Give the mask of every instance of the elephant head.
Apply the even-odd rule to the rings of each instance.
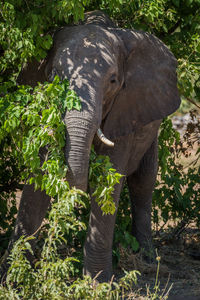
[[[62,28],[55,36],[53,48],[49,56],[46,71],[47,77],[51,79],[53,71],[63,79],[67,77],[70,81],[70,85],[80,97],[82,104],[82,110],[67,112],[64,119],[67,129],[66,157],[69,167],[68,179],[71,184],[86,191],[87,185],[89,156],[91,145],[95,134],[100,127],[106,136],[113,141],[132,132],[138,126],[147,124],[154,120],[161,119],[175,111],[180,103],[176,82],[176,61],[174,57],[165,45],[155,37],[143,32],[119,29],[112,25],[111,21],[99,12],[88,15],[83,25]]]
[[[37,82],[40,78],[52,80],[57,73],[61,79],[68,78],[70,82],[70,86],[81,99],[82,107],[81,111],[67,111],[64,118],[67,130],[67,140],[65,152],[69,168],[68,179],[71,185],[83,190],[87,189],[89,157],[92,142],[99,128],[104,132],[105,136],[113,142],[123,136],[129,135],[134,130],[155,120],[159,120],[172,113],[179,107],[180,101],[177,89],[176,72],[177,62],[173,55],[161,41],[152,35],[139,31],[116,28],[114,24],[103,13],[95,12],[87,15],[83,24],[61,28],[54,36],[54,43],[45,63],[36,73]],[[34,78],[30,84],[34,85]],[[30,66],[28,69],[30,74]]]

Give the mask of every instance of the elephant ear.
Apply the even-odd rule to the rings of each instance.
[[[180,99],[177,87],[176,67],[177,63],[176,59],[166,46],[157,38],[147,33],[137,31],[114,29],[117,35],[122,39],[127,53],[124,68],[124,83],[120,91],[116,97],[113,105],[109,113],[104,121],[103,128],[104,133],[108,138],[115,139],[130,134],[136,127],[145,125],[155,120],[161,119],[173,113],[180,106]]]

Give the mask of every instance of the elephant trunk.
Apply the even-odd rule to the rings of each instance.
[[[83,112],[70,112],[65,119],[65,123],[67,128],[66,145],[65,154],[68,165],[67,179],[71,187],[75,186],[77,188],[86,191],[88,183],[88,175],[89,159],[92,142],[96,131],[98,127],[95,121],[92,119],[96,118]]]
[[[87,190],[88,180],[89,157],[92,143],[95,133],[99,133],[102,116],[102,105],[103,95],[102,88],[99,84],[99,78],[97,75],[93,76],[93,80],[89,80],[85,74],[78,74],[75,72],[72,76],[70,82],[71,88],[75,90],[81,101],[81,111],[73,110],[66,113],[64,120],[67,128],[66,145],[65,154],[68,167],[67,179],[71,187],[75,186],[75,187],[85,191]],[[99,136],[103,142],[110,146],[114,145],[100,132]],[[87,74],[90,74],[89,70]]]

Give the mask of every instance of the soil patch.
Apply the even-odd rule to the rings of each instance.
[[[160,290],[159,295],[163,296],[159,299],[166,299],[165,296],[169,295],[168,300],[200,300],[200,230],[190,223],[190,226],[186,228],[178,238],[174,237],[170,232],[164,231],[158,233],[154,240],[157,253],[160,258],[159,273],[158,277],[159,289]],[[118,270],[116,270],[116,276],[122,275],[122,269],[129,270],[136,270],[140,271],[141,275],[138,279],[138,284],[137,288],[140,290],[139,294],[133,296],[136,298],[129,298],[132,299],[145,299],[146,294],[154,292],[158,263],[152,264],[148,264],[143,261],[140,254],[134,254],[130,251],[121,249],[121,257]]]

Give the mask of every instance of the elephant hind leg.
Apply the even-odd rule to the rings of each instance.
[[[157,139],[156,139],[146,153],[140,163],[139,167],[136,172],[135,172],[127,178],[128,185],[130,194],[132,211],[132,234],[135,236],[139,243],[141,248],[143,248],[147,256],[151,257],[154,253],[152,244],[151,223],[152,194],[154,187],[156,179],[157,171]]]
[[[11,237],[11,241],[10,242],[9,247],[21,236],[23,235],[28,236],[32,235],[37,232],[37,231],[41,225],[46,213],[48,208],[50,204],[50,198],[44,191],[38,190],[34,191],[34,185],[25,185],[23,189],[23,190],[18,213],[15,226],[14,231]]]
[[[8,249],[3,257],[1,261],[1,268],[0,272],[2,277],[7,271],[8,267],[7,258],[12,248],[14,243],[19,237],[23,235],[28,236],[35,234],[41,225],[46,213],[50,203],[50,197],[46,195],[46,193],[39,190],[34,191],[34,185],[25,185],[23,190],[18,213],[14,230],[9,243]],[[30,261],[33,258],[31,254],[27,252],[27,257]],[[30,242],[33,249],[34,249],[35,243],[33,239]]]

